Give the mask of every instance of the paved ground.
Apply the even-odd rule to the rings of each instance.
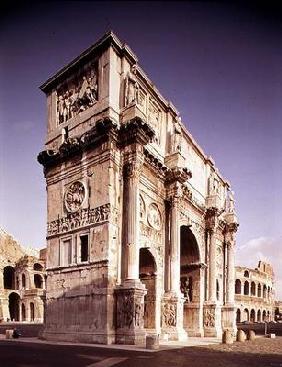
[[[216,344],[206,346],[190,347],[185,347],[177,349],[164,350],[154,353],[148,353],[140,351],[133,351],[75,345],[53,345],[41,343],[22,342],[13,340],[12,341],[0,340],[0,367],[60,367],[64,366],[71,367],[109,367],[113,366],[122,367],[156,367],[176,367],[180,366],[211,367],[282,367],[282,336],[275,339],[259,338],[251,342],[239,343],[235,343],[231,346]]]

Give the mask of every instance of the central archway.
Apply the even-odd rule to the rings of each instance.
[[[144,299],[144,328],[149,329],[156,329],[156,273],[157,269],[155,260],[153,256],[150,251],[146,248],[140,248],[139,267],[139,276],[142,283],[146,286],[147,292]]]
[[[185,299],[184,307],[183,324],[185,329],[188,333],[188,335],[195,336],[199,336],[200,324],[200,286],[201,268],[199,247],[196,239],[192,231],[189,226],[184,225],[180,227],[180,287]]]
[[[20,311],[19,313],[20,301],[20,297],[17,293],[13,292],[9,294],[9,309],[10,317],[11,321],[19,321],[19,317]]]

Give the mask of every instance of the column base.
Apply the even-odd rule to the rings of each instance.
[[[207,337],[222,337],[221,315],[221,309],[216,303],[210,302],[208,304],[208,302],[204,304],[203,312],[204,310],[204,336]]]
[[[117,287],[115,291],[117,304],[116,321],[116,344],[145,345],[145,341],[146,333],[144,329],[144,297],[147,291],[144,285],[138,280],[125,280],[121,285]]]
[[[179,341],[183,341],[187,340],[187,333],[183,327],[183,316],[184,300],[181,294],[170,293],[166,293],[163,298],[162,303],[162,313],[161,317],[162,321],[162,327],[161,331],[162,335],[162,339],[174,340]]]

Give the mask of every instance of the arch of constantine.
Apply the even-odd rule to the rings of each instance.
[[[47,188],[47,292],[45,329],[42,337],[47,339],[102,343],[143,344],[146,334],[155,333],[171,340],[184,340],[189,336],[220,336],[223,329],[236,330],[234,302],[234,251],[236,230],[238,226],[230,184],[221,175],[212,159],[206,155],[183,124],[176,108],[163,97],[138,64],[138,59],[131,49],[110,32],[47,81],[41,87],[47,97],[47,133],[44,150],[38,156],[39,162],[43,165]]]

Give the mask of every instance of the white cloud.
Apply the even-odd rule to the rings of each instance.
[[[243,245],[237,248],[236,255],[236,265],[249,267],[253,268],[257,267],[259,259],[265,261],[271,264],[273,267],[275,278],[276,299],[282,300],[282,237],[275,238],[269,237],[258,237],[260,238],[255,238],[249,241]]]

